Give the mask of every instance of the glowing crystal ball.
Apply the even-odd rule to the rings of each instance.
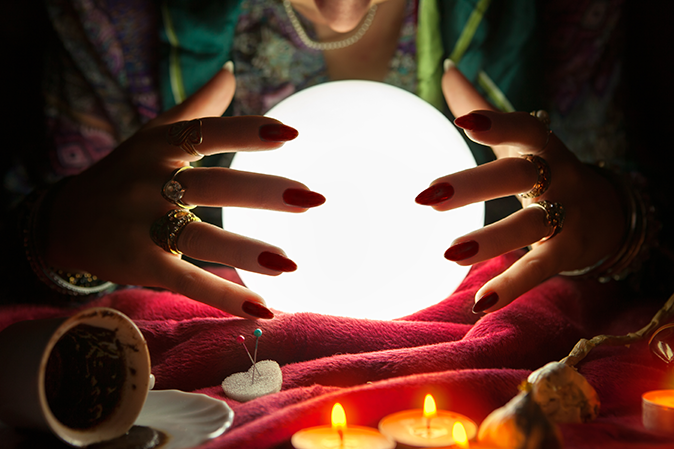
[[[223,225],[225,229],[279,246],[299,266],[297,271],[274,277],[238,270],[245,285],[265,298],[269,307],[286,312],[310,312],[359,318],[382,319],[400,318],[439,302],[452,294],[469,270],[443,258],[443,253],[454,239],[484,225],[484,203],[474,204],[443,213],[415,203],[415,197],[435,179],[476,165],[470,150],[452,123],[432,106],[411,93],[389,85],[367,81],[336,81],[312,87],[290,96],[269,111],[267,115],[299,130],[299,137],[273,152],[237,153],[231,168],[288,177],[301,182],[328,198],[324,205],[300,214],[240,208],[223,209]]]

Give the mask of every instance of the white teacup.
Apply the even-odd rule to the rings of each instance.
[[[22,321],[9,326],[0,333],[0,357],[3,367],[0,371],[0,420],[14,427],[48,430],[72,446],[84,446],[122,436],[131,428],[143,407],[150,385],[150,359],[146,341],[137,326],[123,313],[107,308],[89,308],[69,318]]]

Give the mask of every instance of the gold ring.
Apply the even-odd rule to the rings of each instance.
[[[192,209],[196,207],[196,205],[188,205],[181,201],[186,191],[182,184],[175,179],[176,175],[184,170],[194,168],[188,165],[179,168],[172,173],[170,180],[165,183],[161,192],[163,197],[168,201],[184,209]]]
[[[550,234],[539,241],[545,241],[553,237],[562,231],[565,215],[564,207],[559,203],[553,203],[549,201],[543,200],[544,201],[534,202],[527,207],[536,207],[542,209],[545,213],[545,225],[552,228],[552,230]]]
[[[202,122],[199,118],[194,120],[177,122],[173,124],[168,128],[167,135],[167,140],[169,144],[179,147],[189,154],[198,157],[204,156],[196,150],[195,147],[203,142],[202,128]]]
[[[182,253],[177,246],[177,241],[181,233],[189,223],[202,221],[196,215],[191,212],[184,209],[175,209],[168,212],[152,224],[150,231],[151,239],[160,247],[171,254],[181,255]]]
[[[542,157],[531,154],[521,156],[525,159],[535,165],[538,172],[538,177],[536,182],[528,192],[519,194],[518,197],[525,199],[540,197],[549,187],[551,182],[551,172],[548,164]]]

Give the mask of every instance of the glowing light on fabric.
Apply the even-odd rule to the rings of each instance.
[[[270,110],[267,115],[299,130],[299,137],[275,152],[237,153],[231,167],[236,169],[284,176],[301,182],[328,199],[324,205],[300,214],[238,208],[223,209],[224,229],[278,245],[298,264],[298,271],[273,277],[239,270],[240,277],[249,288],[263,296],[271,308],[287,312],[309,312],[361,318],[388,319],[403,317],[443,300],[455,290],[470,269],[445,260],[442,254],[454,239],[482,226],[484,222],[484,204],[473,204],[453,211],[441,212],[416,204],[414,198],[438,177],[475,166],[475,161],[462,137],[449,120],[428,103],[405,91],[385,84],[366,81],[337,81],[309,88],[289,97]]]

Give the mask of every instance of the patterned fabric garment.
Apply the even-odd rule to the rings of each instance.
[[[53,38],[46,42],[44,75],[42,88],[45,100],[45,122],[50,145],[38,149],[39,153],[25,158],[28,163],[45,163],[44,179],[32,179],[23,165],[19,164],[10,168],[2,181],[9,194],[9,204],[16,204],[40,183],[54,183],[63,177],[76,174],[86,169],[111,152],[119,142],[133,134],[141,125],[157,115],[160,109],[156,75],[156,43],[157,15],[153,3],[148,1],[124,0],[107,2],[92,0],[50,0],[44,3],[53,29]]]
[[[242,10],[237,27],[233,53],[237,82],[237,88],[234,100],[234,115],[245,115],[264,114],[276,104],[293,93],[312,86],[329,81],[326,64],[321,51],[306,48],[301,42],[291,24],[281,0],[245,0],[242,4]],[[405,14],[397,49],[389,67],[389,72],[384,82],[412,92],[416,90],[415,0],[408,0]],[[310,22],[297,14],[309,37],[316,40],[314,30]]]
[[[143,124],[159,113],[155,61],[148,58],[156,44],[156,15],[152,2],[129,0],[106,2],[87,0],[51,0],[47,4],[48,13],[61,44],[60,51],[49,54],[45,76],[46,116],[49,135],[55,144],[51,158],[55,177],[60,177],[79,173],[106,155],[122,140],[130,136]]]
[[[602,161],[621,169],[631,169],[626,162],[627,143],[621,94],[621,52],[623,0],[596,0],[570,3],[565,0],[550,1],[545,9],[542,19],[544,24],[546,48],[544,59],[550,100],[549,108],[552,121],[552,129],[583,162],[594,163]]]

